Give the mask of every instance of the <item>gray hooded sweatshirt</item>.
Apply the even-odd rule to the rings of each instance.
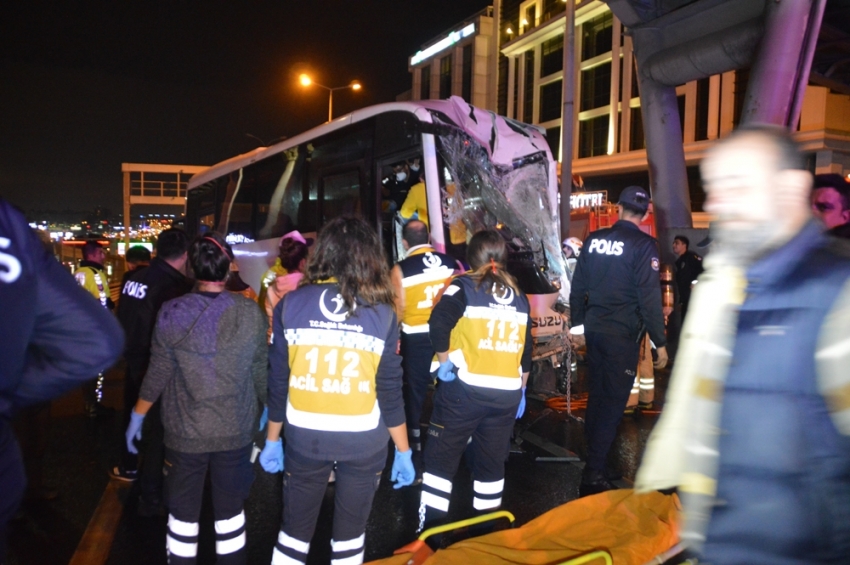
[[[234,450],[251,443],[258,419],[258,401],[265,403],[267,391],[267,365],[268,351],[266,341],[267,320],[256,303],[242,296],[227,292],[212,296],[195,292],[167,302],[162,307],[154,330],[150,363],[140,391],[140,398],[153,403],[161,396],[166,447],[180,452],[197,453]]]

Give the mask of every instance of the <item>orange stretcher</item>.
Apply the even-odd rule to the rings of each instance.
[[[424,532],[419,539],[399,550],[392,557],[370,562],[370,565],[466,565],[482,563],[498,565],[530,564],[537,565],[573,565],[592,564],[643,565],[670,551],[678,542],[677,520],[680,507],[677,496],[658,493],[636,494],[632,489],[620,489],[578,499],[555,508],[518,528],[498,531],[482,536],[464,540],[434,552],[425,542],[428,536],[483,521],[506,518],[513,523],[513,516],[503,511],[466,520]]]

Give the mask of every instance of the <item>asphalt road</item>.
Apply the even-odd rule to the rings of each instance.
[[[12,527],[10,565],[64,565],[71,562],[109,481],[107,470],[115,464],[123,430],[121,368],[109,373],[106,384],[106,404],[115,407],[115,412],[92,420],[82,414],[82,394],[73,393],[50,406],[51,417],[44,437],[43,474],[45,485],[59,492],[54,500],[27,500]],[[548,510],[577,498],[582,463],[538,460],[562,453],[557,449],[548,452],[532,444],[549,442],[583,457],[582,423],[561,412],[547,411],[541,400],[530,397],[528,410],[517,429],[533,435],[520,436],[520,444],[507,462],[503,508],[515,514],[519,526]],[[143,518],[136,515],[136,488],[118,488],[119,508],[111,518],[115,536],[99,539],[110,564],[165,564],[165,517]],[[393,490],[388,478],[381,483],[372,510],[366,532],[366,561],[381,558],[414,539],[420,487]],[[255,464],[256,478],[246,505],[249,563],[269,563],[280,523],[282,503],[280,474],[270,476]],[[639,459],[658,414],[639,414],[624,417],[608,465],[623,474],[626,485],[634,476]],[[334,487],[329,485],[311,548],[309,563],[328,563]],[[461,519],[471,514],[472,487],[468,472],[462,463],[453,492],[449,519]],[[199,563],[214,562],[214,535],[212,514],[208,498],[202,513]],[[657,405],[662,405],[668,371],[656,373]],[[576,392],[580,395],[583,388],[583,368],[580,364]],[[583,416],[582,410],[573,411],[577,417]]]

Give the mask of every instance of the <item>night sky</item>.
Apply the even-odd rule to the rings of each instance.
[[[38,209],[89,211],[99,204],[121,211],[121,162],[210,165],[259,145],[248,133],[268,142],[298,133],[326,121],[327,91],[297,85],[297,72],[309,71],[317,82],[333,87],[358,79],[364,84],[361,92],[337,91],[334,97],[334,116],[365,106],[390,101],[412,86],[407,59],[428,41],[489,4],[486,0],[374,0],[361,2],[290,0],[83,1],[30,0],[9,5],[0,19],[0,195],[27,211]]]

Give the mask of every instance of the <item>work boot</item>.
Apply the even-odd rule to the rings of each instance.
[[[604,472],[585,468],[582,474],[582,478],[579,490],[580,497],[592,495],[618,488],[606,477]]]

